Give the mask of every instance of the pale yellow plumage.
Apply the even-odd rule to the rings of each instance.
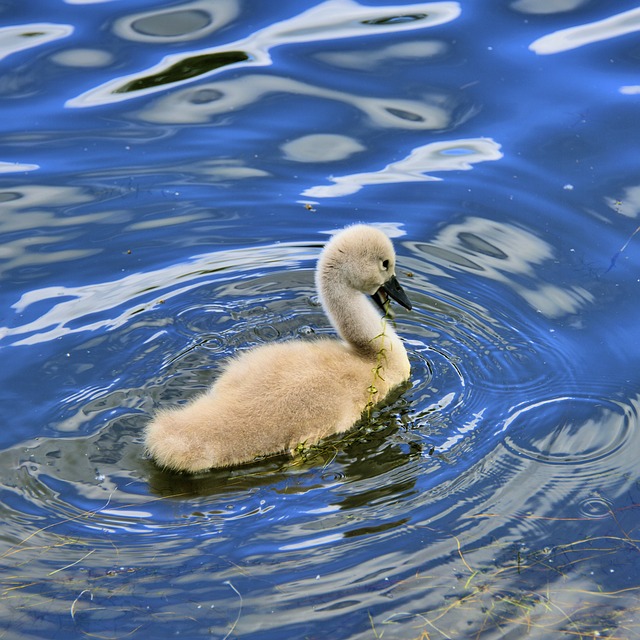
[[[276,343],[258,347],[231,359],[208,391],[184,406],[160,410],[146,428],[146,448],[159,465],[175,470],[192,472],[250,462],[258,456],[292,450],[300,443],[311,444],[328,435],[345,431],[353,426],[367,408],[382,401],[389,391],[410,377],[410,367],[404,346],[393,330],[367,297],[384,290],[410,309],[410,303],[395,280],[395,254],[391,242],[380,230],[364,225],[356,225],[345,229],[330,240],[321,254],[316,273],[316,282],[324,310],[342,338]]]

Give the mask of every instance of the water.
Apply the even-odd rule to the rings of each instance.
[[[2,385],[0,466],[2,565],[0,599],[3,638],[127,637],[139,634],[226,638],[481,638],[638,637],[637,451],[639,446],[640,352],[637,324],[640,281],[638,153],[638,10],[633,4],[572,0],[426,4],[329,2],[99,2],[5,3],[0,18],[2,121],[0,240]],[[331,333],[315,297],[312,268],[328,233],[356,220],[380,225],[393,237],[399,254],[399,276],[415,307],[396,316],[412,360],[412,386],[367,424],[296,459],[279,456],[249,466],[190,477],[163,473],[144,457],[141,431],[154,408],[191,397],[211,383],[226,356],[260,343]]]

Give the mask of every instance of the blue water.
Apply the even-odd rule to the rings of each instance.
[[[640,445],[640,233],[638,34],[640,11],[634,2],[556,0],[403,4],[338,0],[323,2],[30,0],[0,7],[0,346],[2,361],[0,395],[0,626],[6,638],[134,637],[243,638],[637,638],[640,583],[637,452]],[[163,472],[144,456],[141,432],[154,409],[192,397],[212,382],[226,356],[260,343],[331,333],[314,294],[313,265],[328,233],[354,221],[380,225],[393,237],[399,256],[399,276],[415,307],[397,314],[397,332],[405,339],[413,367],[411,388],[355,430],[295,459],[281,456],[240,468],[187,477]]]

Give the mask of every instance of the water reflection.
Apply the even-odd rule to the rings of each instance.
[[[61,217],[57,212],[58,207],[71,207],[90,202],[93,198],[86,190],[76,187],[31,184],[14,189],[0,192],[0,233],[4,239],[0,249],[0,276],[6,277],[10,273],[16,274],[18,270],[70,261],[96,254],[101,250],[94,248],[79,248],[55,249],[64,240],[69,230],[89,224],[117,224],[122,221],[122,217],[111,212],[98,212],[86,214],[70,214]]]
[[[501,159],[502,155],[499,144],[489,138],[476,138],[437,142],[415,148],[410,155],[401,160],[392,163],[378,171],[331,177],[330,179],[334,184],[330,186],[316,186],[303,190],[302,195],[315,198],[338,197],[355,193],[365,186],[394,183],[431,181],[441,179],[427,174],[431,172],[462,170],[470,170],[475,163]]]
[[[501,430],[508,432],[504,443],[517,455],[528,457],[541,463],[580,466],[573,472],[582,475],[601,475],[612,472],[609,459],[603,462],[604,458],[615,456],[620,447],[628,447],[637,423],[637,401],[629,407],[599,398],[560,396],[514,407]],[[548,424],[550,429],[530,428],[535,425]]]
[[[520,12],[528,14],[547,14],[568,12],[578,8],[584,5],[588,4],[589,0],[515,0],[511,5],[512,8]]]
[[[298,162],[330,162],[343,160],[357,153],[365,150],[364,146],[354,138],[345,135],[329,134],[310,134],[290,141],[280,146],[286,159]]]
[[[130,322],[134,315],[205,284],[217,272],[241,268],[250,271],[264,269],[266,264],[278,262],[283,265],[291,265],[309,256],[306,252],[295,245],[283,244],[273,247],[260,248],[261,260],[256,259],[256,248],[198,255],[183,263],[144,273],[135,273],[116,280],[72,287],[60,285],[31,290],[24,293],[12,306],[17,318],[29,318],[29,308],[33,306],[39,311],[37,317],[12,326],[0,327],[0,339],[11,338],[9,343],[17,346],[44,342],[77,332],[115,329]]]
[[[11,173],[19,173],[36,170],[40,168],[38,164],[28,164],[15,162],[6,162],[0,161],[0,174]]]
[[[529,288],[523,287],[519,288],[519,292],[532,308],[549,318],[558,318],[578,313],[583,308],[594,301],[595,296],[583,287],[575,285],[567,285],[564,289],[550,282]]]
[[[249,56],[244,51],[226,51],[222,52],[203,54],[183,58],[170,65],[166,65],[155,73],[135,78],[119,86],[112,91],[115,93],[122,93],[139,92],[146,89],[179,82],[206,74],[213,70],[240,62],[248,60]]]
[[[116,20],[113,26],[114,33],[127,40],[154,43],[160,43],[177,41],[182,42],[204,37],[228,24],[238,16],[240,8],[239,0],[216,0],[215,4],[202,0],[198,0],[190,2],[184,2],[178,7],[160,8],[127,16]]]
[[[524,278],[534,282],[539,266],[555,256],[551,245],[518,226],[471,217],[446,226],[433,243],[399,242],[400,269],[412,268],[407,284],[416,303],[415,314],[401,316],[399,331],[410,343],[415,386],[365,425],[305,459],[271,458],[243,468],[186,477],[161,471],[143,458],[141,429],[157,399],[183,399],[207,385],[226,353],[262,340],[253,330],[270,326],[279,340],[291,337],[303,325],[321,333],[327,326],[312,298],[313,271],[299,266],[317,256],[317,247],[281,245],[197,256],[181,265],[92,285],[97,290],[67,287],[63,293],[40,288],[19,302],[19,313],[36,310],[11,337],[39,344],[56,337],[67,342],[72,331],[91,329],[96,318],[100,330],[72,340],[69,359],[58,349],[48,362],[29,373],[57,383],[56,373],[70,377],[69,390],[41,419],[59,434],[27,440],[0,453],[0,512],[6,525],[7,554],[1,559],[7,588],[20,588],[39,615],[48,608],[34,598],[52,588],[52,612],[68,614],[69,602],[75,602],[78,629],[107,634],[98,613],[78,595],[87,589],[115,616],[120,607],[128,612],[125,632],[170,613],[173,626],[190,620],[197,637],[215,628],[223,638],[235,617],[241,592],[245,611],[238,624],[238,633],[304,637],[310,605],[316,613],[311,627],[323,623],[342,630],[343,637],[368,637],[371,626],[411,637],[434,626],[450,637],[468,637],[468,629],[485,629],[488,606],[502,629],[524,630],[533,615],[543,624],[552,624],[536,593],[553,594],[555,604],[576,608],[562,585],[591,590],[592,599],[604,583],[591,547],[581,545],[585,524],[602,523],[609,560],[624,561],[625,537],[610,535],[617,498],[634,488],[640,398],[609,400],[605,394],[559,395],[541,405],[541,394],[523,386],[514,362],[529,349],[535,359],[544,353],[544,326],[508,325],[497,310],[502,288],[469,291],[472,279],[453,278],[452,273],[482,276],[509,289]],[[131,577],[151,610],[129,608]],[[566,384],[566,372],[559,366],[546,390]],[[272,602],[273,615],[258,614],[266,601]],[[525,344],[515,338],[528,330],[533,339]],[[304,303],[292,310],[291,296]],[[529,374],[534,363],[524,362],[523,370]],[[528,618],[517,608],[525,602]]]
[[[70,36],[74,30],[73,26],[68,25],[45,23],[32,23],[23,25],[4,27],[0,28],[0,61],[10,55],[49,43]]]
[[[52,61],[62,66],[83,68],[88,67],[96,68],[109,66],[114,60],[114,56],[108,51],[97,49],[81,48],[65,49],[50,56]]]
[[[415,249],[428,256],[435,263],[456,271],[466,271],[505,284],[519,294],[533,309],[549,318],[557,318],[576,313],[594,300],[594,295],[582,286],[569,284],[564,287],[542,280],[534,268],[554,258],[553,247],[540,237],[529,231],[511,224],[471,216],[460,223],[448,225],[428,244],[420,243],[415,245]]]
[[[629,218],[638,218],[640,215],[640,185],[634,185],[623,188],[623,197],[607,198],[605,202],[616,213]]]
[[[530,45],[529,49],[540,55],[552,54],[574,49],[582,46],[636,32],[640,30],[640,8],[635,8],[592,23],[566,28],[544,36],[536,40]]]
[[[400,128],[410,130],[425,130],[442,129],[452,125],[452,105],[447,96],[439,94],[425,94],[423,101],[417,100],[372,97],[320,87],[292,79],[269,75],[245,75],[238,79],[200,84],[196,87],[172,92],[136,113],[137,117],[147,122],[168,124],[191,123],[205,123],[217,116],[236,112],[249,105],[257,103],[267,95],[273,93],[291,94],[297,96],[306,96],[340,102],[354,107],[364,113],[374,125],[385,128]]]
[[[251,30],[305,9],[275,2],[216,33],[225,10],[237,12],[240,2],[93,3],[73,0],[60,6],[81,23],[71,38],[9,56],[5,61],[11,81],[2,83],[16,116],[6,118],[13,147],[0,168],[42,167],[53,187],[15,173],[0,197],[1,256],[22,270],[3,273],[2,450],[0,454],[0,615],[8,637],[63,638],[70,628],[89,638],[150,633],[191,637],[373,638],[627,636],[637,628],[637,452],[640,445],[637,388],[637,274],[616,269],[596,282],[584,264],[600,263],[636,229],[640,202],[623,141],[629,97],[606,100],[599,81],[575,96],[569,108],[586,112],[576,125],[556,126],[558,87],[588,71],[587,48],[565,57],[533,92],[526,77],[532,25],[503,9],[554,14],[535,23],[571,23],[573,0],[491,3],[442,28],[425,31],[427,9],[395,6],[387,16],[362,5],[365,24],[343,25],[338,11],[324,41],[306,46],[304,29],[316,38],[319,18],[281,35],[301,43],[273,53],[275,65],[244,76],[252,60],[238,60],[164,93],[161,82],[109,99],[154,93],[133,106],[150,122],[212,122],[220,127],[138,126],[129,105],[70,112],[55,111],[63,98],[135,70],[118,85],[155,76],[147,69],[169,53],[184,61]],[[365,189],[353,202],[334,202],[311,213],[295,205],[272,216],[270,202],[292,201],[305,186],[333,186],[326,166],[301,163],[351,160],[333,170],[342,177],[361,172],[373,183],[377,169],[396,174],[401,186],[382,190],[392,201],[407,180],[447,177],[437,188],[439,205],[421,204],[435,184],[416,184],[397,217],[409,230],[398,242],[400,273],[416,307],[396,320],[411,355],[413,385],[373,422],[305,457],[267,459],[244,468],[189,477],[163,473],[144,458],[141,429],[155,405],[187,400],[210,382],[229,353],[269,340],[308,338],[330,332],[313,292],[313,262],[323,238],[312,230],[338,226],[355,217],[381,218],[390,205]],[[458,175],[436,171],[474,156],[454,147],[422,162],[390,164],[428,142],[447,139],[460,111],[459,91],[471,76],[481,78],[474,95],[507,108],[485,109],[481,125],[464,121],[469,138],[492,132],[495,156],[508,138],[510,151],[496,164]],[[32,269],[31,256],[56,260],[53,250],[99,249],[97,258]],[[194,243],[244,243],[243,234],[269,246],[233,251],[190,250]],[[74,74],[51,65],[106,65],[117,59],[122,66]],[[485,56],[476,46],[480,29],[490,30],[494,52]],[[123,264],[119,253],[130,240],[148,248]],[[365,37],[332,41],[334,31],[352,28]],[[287,244],[304,227],[312,234],[305,246]],[[268,175],[268,184],[237,183],[238,178]],[[228,185],[220,213],[214,183]],[[299,118],[288,118],[291,104],[304,106]],[[424,89],[423,78],[452,90]],[[548,152],[570,136],[563,155]],[[532,198],[512,197],[518,183]],[[636,259],[636,238],[624,255]],[[207,224],[176,225],[208,216]],[[30,93],[18,89],[27,72]],[[570,194],[556,187],[572,182]]]
[[[441,56],[448,52],[450,48],[448,43],[436,40],[422,40],[420,41],[409,41],[370,51],[364,56],[361,51],[345,51],[323,52],[316,55],[317,59],[337,67],[358,70],[366,70],[377,69],[383,63],[393,59],[421,60]]]
[[[66,102],[67,107],[83,107],[119,101],[134,96],[150,94],[168,86],[177,86],[197,77],[206,77],[231,64],[236,68],[250,66],[266,66],[271,64],[270,50],[274,47],[301,42],[305,43],[340,38],[348,38],[433,27],[456,19],[460,13],[458,2],[441,2],[396,6],[366,7],[349,0],[328,0],[292,18],[277,22],[254,33],[247,37],[228,44],[185,53],[168,55],[159,63],[146,71],[115,79]],[[148,14],[143,18],[136,16],[128,25],[144,20],[146,25],[165,22]],[[193,60],[217,60],[215,65],[193,65]],[[131,25],[129,30],[136,30]]]

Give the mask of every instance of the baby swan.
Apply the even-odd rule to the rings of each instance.
[[[385,310],[389,296],[409,310],[412,305],[395,277],[395,254],[392,243],[383,232],[371,226],[355,225],[342,230],[327,243],[317,263],[316,283],[323,309],[342,339],[323,339],[268,344],[246,352],[228,361],[221,375],[208,391],[182,407],[160,410],[146,429],[146,448],[159,465],[177,471],[196,472],[215,467],[226,467],[250,462],[258,456],[293,450],[300,443],[312,444],[329,435],[345,431],[352,427],[367,409],[383,400],[392,389],[409,378],[410,366],[403,343],[367,296],[371,296]]]

